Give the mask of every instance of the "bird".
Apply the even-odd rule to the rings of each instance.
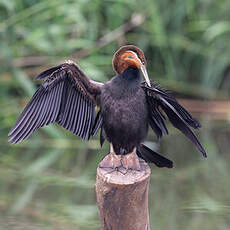
[[[99,167],[117,169],[122,168],[141,171],[140,158],[149,163],[153,163],[158,167],[174,168],[173,161],[152,150],[144,144],[150,126],[156,136],[159,142],[163,135],[168,135],[168,130],[165,123],[168,120],[177,129],[193,142],[204,157],[208,157],[205,150],[192,130],[200,128],[201,126],[200,122],[191,115],[175,98],[170,92],[161,88],[158,84],[150,81],[147,71],[147,64],[146,59],[142,50],[134,45],[126,45],[121,47],[114,53],[112,63],[113,68],[116,74],[112,79],[104,83],[95,81],[89,78],[74,61],[69,60],[59,65],[46,70],[35,77],[35,80],[42,80],[42,82],[8,134],[10,143],[15,144],[27,139],[35,130],[51,123],[56,123],[85,140],[87,140],[94,136],[100,129],[100,142],[101,147],[106,139],[110,145],[110,152],[99,165]]]

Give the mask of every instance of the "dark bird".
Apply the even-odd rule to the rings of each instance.
[[[43,81],[22,113],[14,126],[9,133],[9,141],[14,144],[28,138],[34,130],[49,124],[55,122],[62,126],[76,135],[84,139],[88,139],[96,134],[100,128],[100,141],[102,146],[105,139],[110,142],[110,153],[99,167],[117,168],[122,167],[129,169],[140,170],[139,157],[143,159],[147,162],[153,163],[160,167],[164,167],[173,168],[173,162],[150,149],[143,144],[150,126],[160,141],[163,134],[168,134],[165,122],[166,118],[195,144],[199,151],[206,157],[206,153],[199,141],[189,127],[196,129],[201,127],[200,123],[192,117],[190,113],[177,102],[175,98],[166,91],[161,89],[154,83],[150,82],[146,69],[146,60],[142,50],[132,45],[122,46],[114,55],[113,60],[113,68],[117,75],[109,81],[105,83],[96,82],[88,78],[75,62],[69,61],[40,73],[35,79]],[[96,105],[101,109],[96,113],[95,109]],[[146,79],[142,83],[142,75]]]

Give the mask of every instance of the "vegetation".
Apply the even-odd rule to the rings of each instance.
[[[105,81],[114,75],[111,65],[112,54],[121,44],[135,44],[143,49],[147,57],[149,76],[166,88],[175,92],[178,97],[186,98],[189,104],[191,98],[205,101],[214,100],[228,100],[230,83],[229,73],[230,55],[230,17],[229,13],[230,1],[200,0],[174,0],[144,0],[140,1],[120,0],[95,0],[91,1],[81,0],[16,0],[12,1],[0,0],[0,106],[0,229],[48,229],[99,229],[99,222],[95,200],[94,187],[96,168],[99,162],[108,151],[107,144],[100,149],[98,137],[86,142],[55,125],[44,128],[34,133],[30,139],[16,146],[8,145],[7,134],[35,90],[38,83],[33,81],[33,77],[46,68],[57,64],[66,59],[76,60],[82,68],[93,80]],[[170,170],[152,167],[152,173],[150,193],[150,220],[154,229],[187,230],[219,230],[230,229],[230,197],[229,138],[230,134],[229,117],[230,109],[219,106],[224,101],[217,101],[218,106],[211,108],[205,107],[199,108],[195,105],[192,109],[204,125],[198,134],[208,153],[208,159],[203,159],[195,147],[174,129],[170,128],[170,135],[163,138],[161,144],[157,143],[153,133],[149,133],[148,142],[158,151],[164,153],[175,162],[175,168]],[[220,111],[215,108],[222,108],[225,112]]]

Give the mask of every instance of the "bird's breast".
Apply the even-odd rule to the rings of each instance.
[[[109,85],[102,90],[101,99],[101,105],[103,120],[103,122],[107,129],[114,130],[114,132],[119,133],[125,132],[134,134],[140,132],[141,130],[145,131],[147,128],[147,119],[148,115],[146,98],[144,92],[140,86],[136,87],[136,89],[130,88],[123,89],[122,87],[118,88]]]

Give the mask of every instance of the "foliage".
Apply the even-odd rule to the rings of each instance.
[[[87,74],[94,80],[105,81],[113,76],[111,65],[112,54],[121,44],[135,44],[143,49],[147,58],[149,75],[164,87],[174,91],[180,96],[203,99],[229,99],[229,92],[230,30],[229,1],[201,0],[176,1],[165,0],[119,1],[107,0],[55,0],[51,1],[41,0],[18,0],[12,1],[0,0],[0,75],[0,123],[0,226],[6,229],[99,229],[99,224],[93,187],[97,164],[108,150],[108,144],[101,151],[97,138],[85,143],[70,133],[55,125],[38,130],[28,141],[16,146],[10,146],[7,142],[7,134],[36,88],[36,82],[31,81],[34,76],[49,66],[54,65],[65,59],[74,57]],[[170,129],[170,136],[165,137],[160,146],[155,144],[159,151],[168,155],[170,159],[174,159],[176,168],[172,170],[153,168],[150,192],[150,215],[151,225],[158,229],[222,229],[229,229],[230,199],[229,195],[230,183],[230,170],[228,166],[229,120],[213,122],[208,113],[200,114],[203,126],[200,132],[201,139],[208,152],[208,159],[204,161],[194,147],[174,129]],[[138,15],[145,19],[138,26],[131,26],[127,23],[124,31],[117,29],[135,17],[139,21]],[[151,132],[148,141],[156,140]],[[107,40],[103,36],[110,34]]]

